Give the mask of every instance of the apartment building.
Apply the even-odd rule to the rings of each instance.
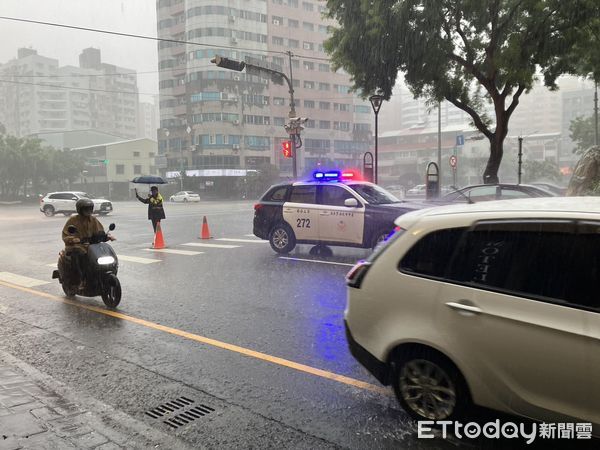
[[[290,114],[290,97],[287,84],[280,85],[248,71],[238,72],[217,67],[209,62],[216,55],[265,66],[292,75],[297,116],[308,118],[302,133],[302,146],[298,151],[299,174],[320,166],[358,166],[372,142],[373,113],[369,104],[350,93],[349,77],[342,72],[334,73],[323,47],[329,24],[322,19],[324,2],[295,0],[247,0],[220,5],[210,4],[203,0],[158,0],[157,5],[158,37],[197,43],[187,45],[164,42],[158,44],[160,77],[160,112],[159,153],[167,156],[168,168],[179,170],[183,159],[186,169],[253,169],[265,163],[276,164],[284,175],[291,175],[291,160],[283,158],[280,148],[282,141],[289,138],[284,128]]]
[[[100,49],[87,48],[81,53],[79,66],[59,66],[59,60],[39,55],[36,50],[28,48],[20,48],[16,58],[0,66],[0,123],[4,124],[8,133],[20,136],[26,136],[40,133],[92,129],[125,138],[137,137],[138,96],[136,71],[101,62]]]

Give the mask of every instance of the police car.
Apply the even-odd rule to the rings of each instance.
[[[358,180],[354,173],[348,172],[332,171],[328,172],[314,172],[312,180],[279,184],[272,186],[254,206],[255,210],[253,228],[254,234],[261,239],[268,240],[276,253],[289,253],[298,244],[307,244],[372,248],[387,237],[394,228],[394,219],[407,212],[426,207],[427,205],[401,201],[382,188],[372,183]]]

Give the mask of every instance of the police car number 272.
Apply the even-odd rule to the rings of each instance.
[[[278,253],[288,253],[298,244],[328,245],[373,248],[394,229],[394,221],[400,214],[423,207],[402,202],[377,185],[333,171],[326,173],[315,172],[313,180],[283,183],[271,187],[254,207],[254,234],[259,238],[269,240],[274,251]]]

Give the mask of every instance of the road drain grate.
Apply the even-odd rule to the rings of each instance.
[[[176,399],[162,404],[152,410],[144,412],[145,414],[154,419],[166,419],[163,422],[173,428],[179,428],[216,410],[204,404],[196,405],[194,400],[184,397],[180,397]]]

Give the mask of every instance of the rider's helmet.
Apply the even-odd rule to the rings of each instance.
[[[76,209],[78,214],[84,216],[91,216],[94,208],[94,204],[92,200],[87,198],[81,198],[83,199],[79,199],[76,203]]]

